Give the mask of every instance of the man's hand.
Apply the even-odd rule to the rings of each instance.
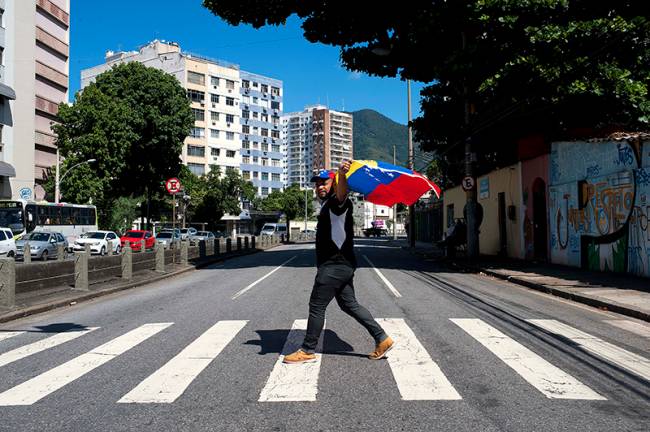
[[[342,162],[340,167],[338,172],[344,175],[348,173],[351,167],[351,162],[350,160],[346,160]]]
[[[343,203],[347,198],[348,188],[346,175],[349,171],[351,166],[351,161],[347,160],[342,162],[338,172],[336,186],[336,196],[339,203]]]

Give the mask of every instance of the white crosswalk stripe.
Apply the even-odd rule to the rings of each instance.
[[[318,344],[315,362],[299,364],[283,364],[283,357],[299,349],[303,341],[304,331],[307,327],[307,319],[295,320],[285,343],[284,347],[259,397],[259,402],[315,401],[318,390],[318,381],[321,363],[323,338],[322,334]]]
[[[387,355],[388,362],[403,400],[457,400],[462,398],[451,384],[403,319],[376,319],[387,333],[396,341],[396,345]]]
[[[192,382],[221,352],[245,325],[247,321],[220,321],[213,326],[191,343],[176,356],[142,382],[135,388],[120,399],[118,403],[171,403],[181,396]]]
[[[628,320],[606,320],[605,322],[609,324],[633,333],[645,338],[650,338],[650,325],[645,325],[634,321]]]
[[[637,375],[650,382],[650,360],[612,344],[560,322],[555,320],[537,319],[529,319],[527,321],[551,333],[565,337],[578,345],[585,350],[596,355]]]
[[[16,361],[43,351],[56,346],[75,339],[99,328],[100,327],[91,327],[83,330],[65,331],[27,345],[15,349],[7,352],[0,355],[0,367],[1,367]]]
[[[174,323],[152,323],[143,325],[67,362],[33,378],[0,394],[0,406],[30,405],[72,382],[98,367],[120,355],[173,324]]]
[[[456,324],[505,363],[530,384],[544,394],[547,398],[558,399],[604,400],[606,399],[567,373],[563,371],[503,333],[479,319],[450,319]]]
[[[19,335],[24,333],[26,332],[20,331],[10,331],[6,332],[0,332],[0,341],[2,341]]]

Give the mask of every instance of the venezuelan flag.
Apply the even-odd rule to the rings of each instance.
[[[406,205],[412,205],[423,195],[432,189],[439,199],[441,191],[439,187],[424,176],[412,170],[383,162],[370,160],[356,160],[351,162],[351,167],[346,176],[349,189],[362,194],[367,201],[380,205],[392,206],[397,203],[402,203]]]

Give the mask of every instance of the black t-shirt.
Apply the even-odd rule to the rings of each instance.
[[[342,204],[338,201],[335,195],[331,195],[322,204],[318,219],[316,239],[316,244],[317,266],[320,266],[327,261],[331,259],[338,259],[343,258],[347,261],[354,267],[356,267],[356,260],[353,248],[353,205],[348,197]]]

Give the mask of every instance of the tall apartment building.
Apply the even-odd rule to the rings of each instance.
[[[284,115],[282,120],[283,132],[283,138],[287,147],[287,184],[298,184],[302,187],[310,187],[309,180],[315,170],[322,169],[336,169],[342,161],[353,157],[353,119],[351,114],[331,110],[321,105],[307,106],[303,111]]]
[[[285,159],[277,155],[283,150],[273,146],[273,139],[279,141],[279,119],[282,112],[282,82],[240,70],[238,65],[185,52],[175,43],[155,40],[136,51],[124,52],[106,52],[106,63],[81,71],[81,87],[85,87],[95,80],[98,75],[121,63],[136,61],[150,67],[157,68],[175,76],[187,91],[196,122],[185,142],[181,157],[183,162],[195,174],[204,175],[216,166],[224,173],[230,170],[236,170],[251,179],[258,189],[259,194],[277,187],[274,165],[279,157],[281,170]],[[278,133],[272,133],[274,123],[277,117]],[[254,153],[253,144],[257,146],[260,152]]]
[[[45,194],[41,184],[46,170],[56,164],[56,153],[55,136],[51,128],[58,112],[58,104],[68,101],[69,71],[69,48],[70,0],[0,0],[0,198],[11,198],[42,199]]]
[[[281,138],[282,88],[282,82],[259,75],[241,71],[240,75],[242,98],[241,102],[242,112],[241,118],[242,130],[242,176],[252,182],[257,189],[260,196],[265,196],[274,191],[283,189],[285,182],[286,149]]]

